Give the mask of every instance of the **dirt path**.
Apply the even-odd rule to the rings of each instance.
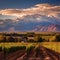
[[[27,52],[25,50],[21,51],[19,51],[12,53],[8,55],[7,54],[5,60],[60,60],[60,53],[58,53],[52,50],[46,48],[42,46],[39,46],[36,50],[34,49],[33,48],[27,56]],[[2,56],[1,58],[2,54],[2,53],[0,53],[0,60],[3,60]]]

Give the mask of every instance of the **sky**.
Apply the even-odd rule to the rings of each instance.
[[[47,3],[55,5],[60,5],[60,0],[0,0],[0,9],[11,8],[26,8],[31,7],[37,4]]]
[[[59,31],[60,31],[60,26],[59,28],[60,24],[60,0],[0,0],[0,32],[8,31],[6,32],[13,31],[13,32],[20,31],[56,31],[54,32]]]

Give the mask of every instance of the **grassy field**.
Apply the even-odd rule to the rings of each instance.
[[[60,53],[60,42],[45,42],[41,44],[45,47],[53,50]]]
[[[8,48],[12,46],[26,46],[27,48],[32,45],[33,47],[33,45],[36,46],[41,45],[45,47],[53,50],[60,53],[60,42],[48,42],[36,43],[23,43],[25,42],[19,43],[20,42],[16,43],[0,43],[0,46],[4,47],[2,48],[7,47]]]

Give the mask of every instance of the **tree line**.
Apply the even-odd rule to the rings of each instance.
[[[23,42],[21,41],[28,42],[49,42],[49,39],[47,40],[39,36],[37,36],[37,40],[35,39],[29,39],[29,41],[27,36],[22,36],[21,38],[15,37],[15,38],[12,36],[6,37],[8,36],[3,36],[1,37],[0,38],[0,42]],[[60,42],[60,35],[58,35],[54,38],[56,39],[52,41],[54,42]]]

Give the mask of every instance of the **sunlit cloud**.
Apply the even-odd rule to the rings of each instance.
[[[21,30],[20,31],[24,30],[22,31],[31,30],[32,28],[35,32],[37,29],[38,28],[34,29],[33,28],[37,25],[39,26],[38,30],[39,28],[41,32],[42,30],[53,31],[51,30],[55,31],[58,29],[56,28],[60,28],[55,26],[55,25],[59,25],[60,27],[60,6],[58,6],[47,4],[38,4],[36,5],[35,5],[32,7],[24,9],[4,9],[0,10],[0,30],[3,31],[1,30],[5,31],[3,30],[11,31]],[[53,26],[48,26],[51,25]],[[54,27],[53,25],[54,23]],[[41,28],[40,26],[41,24]],[[45,24],[45,22],[46,22],[46,23]],[[46,26],[45,27],[45,25],[46,25]]]
[[[16,18],[23,19],[25,16],[38,14],[41,15],[48,17],[52,17],[50,18],[54,17],[58,19],[60,19],[60,6],[56,6],[48,4],[38,4],[30,8],[22,9],[8,9],[0,10],[0,14],[10,16],[15,16]],[[38,16],[37,18],[36,16],[37,20],[39,20]]]

